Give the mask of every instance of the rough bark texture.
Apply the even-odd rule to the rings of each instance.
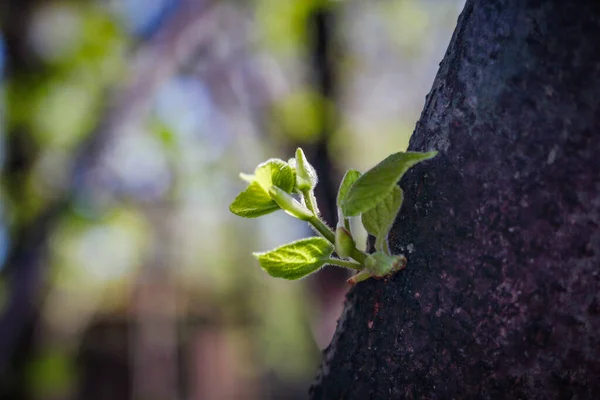
[[[349,294],[333,343],[325,350],[323,366],[311,391],[311,399],[475,398],[480,399],[600,399],[600,142],[597,137],[600,124],[600,6],[566,1],[484,0],[467,2],[410,144],[410,150],[440,150],[438,157],[411,170],[401,182],[406,200],[393,231],[392,248],[407,255],[408,268],[387,281],[368,281],[357,285]]]

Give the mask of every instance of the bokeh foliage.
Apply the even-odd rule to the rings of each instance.
[[[319,347],[326,345],[338,311],[321,308],[314,285],[268,279],[249,255],[253,249],[267,249],[307,235],[304,225],[279,212],[261,221],[239,221],[228,213],[227,206],[244,183],[237,180],[237,171],[247,170],[268,157],[288,158],[287,149],[324,142],[336,173],[351,166],[364,170],[393,151],[405,150],[435,68],[422,66],[437,63],[447,42],[436,40],[449,34],[458,8],[434,2],[403,0],[370,2],[311,0],[255,0],[250,2],[170,0],[149,3],[131,0],[116,1],[33,1],[17,51],[0,50],[7,70],[2,83],[3,100],[0,256],[10,261],[16,252],[31,255],[39,267],[36,278],[34,334],[19,341],[33,347],[23,371],[11,371],[11,377],[24,373],[24,390],[36,399],[57,398],[74,394],[83,378],[82,341],[96,321],[126,321],[145,327],[144,304],[152,302],[140,294],[147,285],[166,295],[164,316],[177,332],[174,342],[165,341],[168,351],[194,348],[185,341],[215,329],[233,354],[225,372],[245,383],[250,397],[265,398],[266,378],[294,388],[306,388],[319,361]],[[314,13],[324,10],[334,13],[332,66],[339,86],[334,94],[323,94],[314,79]],[[4,261],[0,277],[0,312],[5,313],[15,290],[19,265]],[[134,333],[125,346],[131,353],[151,352]],[[195,376],[183,367],[183,356],[176,363],[162,366]],[[43,232],[41,241],[29,240],[28,233]],[[324,120],[334,131],[324,136]],[[6,24],[0,28],[3,38],[10,33]],[[21,59],[6,59],[6,54],[20,54]]]

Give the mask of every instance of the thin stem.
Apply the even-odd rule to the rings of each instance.
[[[390,255],[392,255],[391,254],[388,241],[387,238],[384,238],[382,241],[382,249],[385,254]]]
[[[344,260],[335,258],[329,258],[326,263],[329,264],[338,266],[351,269],[357,270],[361,270],[364,268],[361,264],[351,261]]]
[[[316,215],[307,221],[317,230],[317,231],[331,243],[335,245],[335,235]],[[350,257],[362,265],[363,265],[366,259],[367,255],[354,247],[350,253]]]
[[[375,247],[377,251],[381,251],[385,253],[387,255],[391,255],[388,242],[386,238],[377,237],[375,243]]]
[[[316,215],[307,221],[320,233],[320,234],[333,244],[335,244],[335,235]]]
[[[354,248],[349,256],[358,262],[362,265],[364,265],[364,263],[367,257],[367,254],[355,248]]]
[[[363,281],[370,278],[372,275],[367,271],[365,270],[358,273],[347,280],[348,283],[353,284]]]
[[[375,240],[375,250],[380,251],[382,251],[389,256],[393,254],[391,253],[390,252],[390,246],[387,240],[387,238],[377,237]]]

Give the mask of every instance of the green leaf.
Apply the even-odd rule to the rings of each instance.
[[[348,193],[353,185],[359,178],[362,174],[357,170],[351,169],[346,172],[340,184],[338,191],[337,200],[338,214],[342,214],[337,217],[341,218],[346,215],[344,208],[344,204]]]
[[[391,192],[379,203],[373,208],[362,214],[362,222],[367,231],[372,235],[376,237],[378,241],[386,240],[388,234],[391,229],[397,215],[401,207],[403,199],[403,191],[399,186],[395,185]]]
[[[354,216],[365,212],[376,206],[394,187],[408,169],[420,162],[437,156],[437,150],[425,153],[417,152],[401,152],[393,154],[388,157],[357,179],[350,189],[342,204],[345,216]]]
[[[302,239],[279,247],[271,251],[260,253],[254,253],[263,269],[271,276],[292,280],[299,279],[316,271],[326,264],[334,249],[332,244],[322,237],[312,237],[310,238]]]
[[[276,186],[285,192],[290,193],[293,189],[295,185],[295,170],[287,163],[279,159],[270,159],[257,166],[254,175],[244,174],[240,174],[240,178],[251,183],[248,187],[236,197],[230,206],[230,211],[239,216],[249,218],[255,218],[275,211],[280,208],[269,194],[269,190],[272,186]]]
[[[296,174],[296,187],[301,191],[314,189],[318,181],[317,174],[314,168],[307,160],[301,148],[297,148],[295,156],[296,164],[295,162]]]
[[[242,192],[234,199],[229,208],[231,212],[239,216],[247,218],[255,218],[273,212],[281,208],[277,204],[261,186],[255,180]]]
[[[296,180],[294,169],[286,162],[280,159],[272,158],[258,165],[255,171],[254,180],[256,182],[267,192],[271,186],[276,186],[288,193],[292,192],[294,188]]]

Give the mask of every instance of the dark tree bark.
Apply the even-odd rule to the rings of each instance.
[[[466,5],[409,146],[413,150],[439,149],[439,156],[412,169],[400,183],[405,191],[405,203],[393,229],[392,248],[407,255],[408,267],[387,281],[370,280],[357,285],[348,295],[346,307],[331,345],[326,349],[320,374],[310,392],[313,399],[461,398],[580,399],[600,398],[600,140],[592,138],[600,129],[600,6],[587,2],[500,0],[470,1]]]

